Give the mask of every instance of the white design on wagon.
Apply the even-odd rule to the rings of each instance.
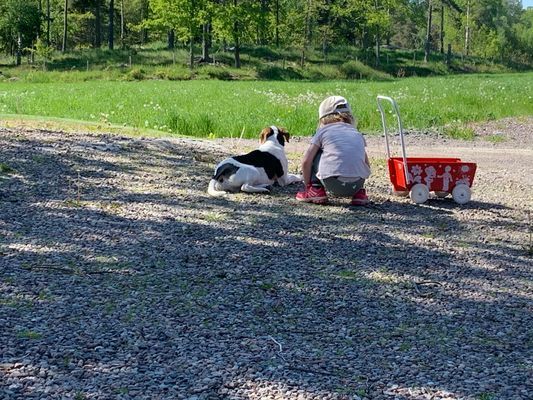
[[[452,181],[453,177],[451,173],[449,172],[453,169],[449,165],[444,168],[445,172],[441,175],[436,176],[439,178],[442,178],[443,182],[442,191],[447,192],[449,191],[449,186]]]
[[[428,189],[430,189],[431,184],[436,176],[436,170],[433,166],[429,165],[431,166],[426,167],[424,171],[426,175],[425,179],[424,180]]]
[[[417,183],[421,183],[422,178],[421,177],[422,169],[419,165],[415,165],[411,167],[411,173],[408,172],[408,183],[412,183],[416,182]]]
[[[470,177],[466,174],[470,171],[470,167],[467,165],[461,165],[460,170],[463,174],[462,174],[461,178],[456,181],[456,185],[459,184],[464,184],[468,186],[471,186],[470,181]]]

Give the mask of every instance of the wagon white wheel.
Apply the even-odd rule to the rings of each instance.
[[[410,197],[413,202],[419,204],[423,203],[427,201],[429,197],[429,191],[426,185],[422,184],[417,184],[413,185],[409,194]]]
[[[464,204],[471,200],[471,189],[465,184],[457,184],[453,190],[452,192],[452,196],[455,202],[459,204]]]
[[[449,192],[441,191],[435,191],[435,195],[439,198],[444,198],[448,196]]]

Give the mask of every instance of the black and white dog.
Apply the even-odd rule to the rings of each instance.
[[[260,136],[261,144],[258,149],[246,154],[225,159],[216,166],[214,175],[210,181],[207,192],[214,197],[222,196],[228,192],[236,192],[241,191],[251,193],[266,193],[270,192],[269,186],[276,182],[282,187],[302,180],[301,176],[288,173],[288,162],[284,147],[286,140],[288,143],[290,134],[282,128],[272,126],[262,129]]]

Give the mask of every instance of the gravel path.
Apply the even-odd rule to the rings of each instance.
[[[228,152],[254,147],[256,142],[135,139],[107,135],[0,129],[0,399],[437,399],[530,399],[532,391],[532,244],[528,236],[533,224],[528,218],[533,203],[533,118],[518,121],[510,120],[478,127],[479,138],[472,142],[446,141],[433,135],[408,135],[408,151],[455,156],[479,162],[472,202],[460,207],[447,198],[418,205],[389,195],[382,138],[368,138],[374,173],[367,186],[373,203],[369,207],[350,208],[343,199],[326,206],[298,204],[293,198],[299,187],[277,188],[271,196],[235,194],[225,199],[211,199],[204,193],[214,165]],[[298,139],[287,145],[293,171],[308,139]]]

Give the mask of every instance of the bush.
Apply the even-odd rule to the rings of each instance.
[[[357,79],[380,80],[390,80],[391,76],[388,74],[381,71],[376,70],[366,65],[359,61],[350,60],[346,62],[340,66],[340,70],[344,77],[348,79]]]
[[[170,69],[163,69],[157,70],[154,74],[155,77],[159,79],[175,81],[184,80],[189,80],[192,78],[192,74],[190,70],[183,68],[172,68]]]
[[[335,66],[329,65],[313,66],[313,65],[304,70],[305,77],[309,79],[314,81],[329,80],[339,80],[344,78],[343,74]]]
[[[208,77],[212,79],[225,80],[232,80],[233,78],[232,74],[229,71],[222,67],[209,65],[208,66],[204,66],[198,69],[199,74],[204,74],[208,76]]]
[[[302,79],[302,74],[298,71],[290,67],[284,69],[278,66],[265,66],[263,67],[259,67],[257,71],[257,75],[258,79],[267,80],[295,80]]]
[[[137,80],[144,80],[145,78],[145,71],[142,69],[136,68],[134,68],[128,72],[125,76],[125,79],[128,80],[132,81]]]

